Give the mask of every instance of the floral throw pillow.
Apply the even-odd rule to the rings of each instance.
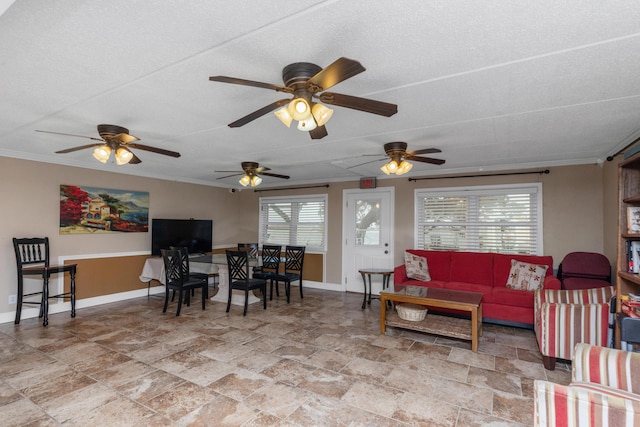
[[[511,259],[511,267],[508,280],[506,286],[508,288],[519,290],[534,291],[541,288],[548,266],[544,265],[540,265],[523,262]]]
[[[427,261],[425,257],[421,257],[410,253],[405,251],[405,265],[406,269],[407,277],[422,281],[430,281],[431,279],[428,269]]]

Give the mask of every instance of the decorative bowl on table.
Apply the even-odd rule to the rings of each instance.
[[[428,310],[423,306],[417,304],[407,303],[401,303],[396,305],[396,307],[399,317],[404,320],[411,321],[421,321],[425,319]]]

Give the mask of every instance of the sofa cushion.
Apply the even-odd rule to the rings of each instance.
[[[493,286],[498,287],[505,287],[508,281],[511,268],[511,260],[515,259],[515,260],[534,264],[545,265],[547,266],[546,276],[553,276],[553,258],[549,256],[521,255],[513,254],[495,254],[494,259],[494,269]]]
[[[511,289],[533,291],[542,288],[542,284],[547,270],[547,266],[523,262],[522,261],[512,260],[512,265],[506,285],[506,287]]]
[[[494,287],[486,299],[494,303],[506,306],[515,306],[534,309],[534,299],[531,292],[499,287]],[[532,318],[528,323],[533,323],[533,313]]]
[[[426,258],[429,269],[431,280],[450,281],[450,251],[438,251],[424,250],[408,249],[406,252]]]
[[[451,274],[449,281],[472,283],[487,286],[492,286],[493,276],[493,253],[459,252],[451,252]]]
[[[424,281],[430,281],[431,279],[429,272],[426,258],[405,251],[405,262],[406,274],[408,278]]]

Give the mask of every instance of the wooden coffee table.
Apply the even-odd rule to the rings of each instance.
[[[472,341],[472,351],[477,353],[478,345],[478,337],[482,335],[482,294],[478,293],[417,286],[407,286],[397,291],[384,291],[380,293],[381,307],[380,329],[383,335],[386,331],[386,326],[396,327],[433,334],[468,340]],[[399,303],[404,302],[426,306],[430,309],[451,309],[470,313],[471,319],[460,318],[433,314],[429,311],[423,321],[409,321],[401,319],[392,307],[387,313],[387,301]]]

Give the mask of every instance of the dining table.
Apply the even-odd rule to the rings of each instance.
[[[218,292],[209,300],[226,303],[228,301],[229,283],[229,278],[226,254],[209,254],[205,255],[192,255],[189,259],[189,264],[191,272],[210,274],[218,274]],[[152,280],[156,280],[165,285],[165,276],[164,263],[162,257],[151,257],[146,260],[141,274],[139,278],[143,282],[148,283]],[[239,290],[233,290],[232,297],[232,304],[239,305],[244,305],[244,292]],[[249,267],[260,266],[260,258],[249,258]],[[248,302],[249,304],[260,302],[260,300],[250,292]]]

